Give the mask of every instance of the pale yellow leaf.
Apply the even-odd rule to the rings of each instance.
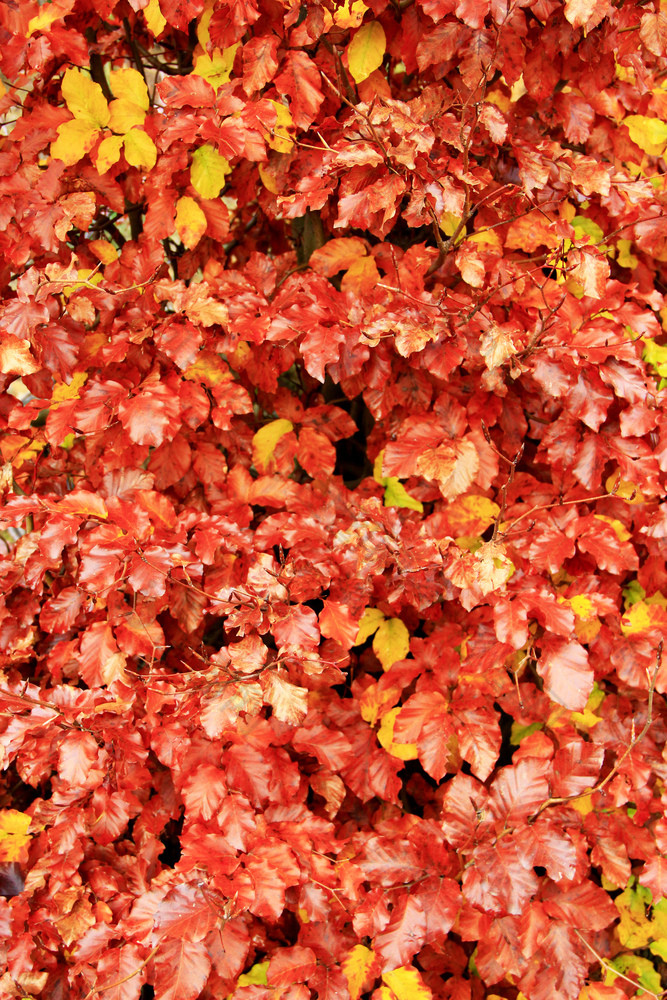
[[[161,11],[159,0],[149,0],[148,4],[143,10],[147,26],[156,38],[164,29],[167,23]]]
[[[292,422],[282,417],[267,424],[258,430],[253,437],[252,442],[253,462],[259,469],[265,469],[274,452],[279,440],[293,429]]]
[[[632,269],[637,267],[639,263],[639,259],[631,252],[632,241],[628,239],[618,239],[617,244],[618,249],[617,262],[621,267]]]
[[[199,55],[196,60],[192,73],[205,79],[216,89],[221,85],[229,81],[234,63],[235,56],[239,43],[235,43],[222,51],[216,48],[210,56],[206,53]]]
[[[355,81],[359,83],[366,79],[377,69],[381,66],[386,50],[386,36],[381,24],[375,20],[361,26],[355,34],[347,49],[348,63],[350,72]]]
[[[346,30],[359,27],[363,20],[364,16],[369,8],[362,0],[346,0],[346,2],[335,10],[333,16],[334,23],[341,29]]]
[[[348,983],[348,987],[350,995],[350,1000],[359,1000],[366,978],[375,960],[375,951],[357,943],[348,953],[341,966]]]
[[[90,126],[97,128],[105,127],[109,121],[109,108],[101,87],[86,74],[77,69],[68,68],[64,74],[61,86],[63,96],[70,111],[77,119],[88,122]]]
[[[16,810],[9,809],[0,811],[0,861],[7,862],[18,861],[31,838],[27,832],[31,823],[31,817]]]
[[[366,608],[359,623],[359,630],[355,641],[355,645],[360,645],[376,632],[380,624],[385,620],[385,616],[379,609],[373,608]]]
[[[28,29],[26,33],[26,37],[30,37],[35,33],[39,31],[45,32],[50,28],[51,24],[69,14],[73,6],[73,0],[53,0],[48,6],[42,8],[39,14],[32,18],[28,23]]]
[[[141,129],[135,128],[124,137],[124,149],[125,157],[129,165],[147,170],[152,169],[155,165],[157,157],[157,149],[151,137]]]
[[[408,630],[402,621],[396,618],[382,620],[375,634],[372,645],[374,651],[386,672],[396,662],[406,657],[409,650],[409,642],[410,638]]]
[[[270,101],[276,112],[276,121],[271,134],[267,136],[267,143],[271,148],[280,153],[290,153],[294,144],[288,130],[294,128],[293,120],[289,108],[279,102]]]
[[[98,148],[95,163],[98,173],[103,174],[113,165],[119,161],[124,138],[120,136],[111,135],[102,140]]]
[[[85,120],[74,118],[58,126],[58,138],[51,145],[50,150],[52,158],[61,160],[68,166],[76,163],[93,148],[100,133],[98,129]]]
[[[116,133],[125,134],[135,127],[143,124],[145,117],[145,112],[140,106],[131,101],[124,99],[112,100],[109,106],[110,115],[109,128]]]
[[[193,249],[197,244],[206,231],[207,221],[202,209],[191,196],[183,196],[177,201],[175,223],[176,230],[184,246],[188,249]]]
[[[383,983],[389,986],[397,1000],[431,1000],[432,996],[431,990],[424,982],[418,970],[414,968],[405,966],[382,974]]]
[[[667,141],[667,124],[659,119],[641,115],[629,115],[623,119],[622,123],[627,127],[632,141],[648,154],[659,156],[664,152]]]
[[[149,107],[149,98],[147,86],[143,77],[139,71],[133,68],[122,68],[116,70],[112,70],[110,74],[110,88],[115,98],[127,101],[146,111]]]
[[[395,723],[401,709],[398,707],[391,710],[383,716],[377,735],[378,741],[389,754],[401,760],[410,760],[418,758],[418,748],[416,744],[412,743],[402,743],[394,742],[393,736]]]
[[[26,375],[32,374],[40,370],[41,365],[37,363],[31,352],[29,340],[18,338],[12,334],[4,333],[0,339],[0,372],[7,374]]]
[[[217,198],[225,182],[225,176],[232,170],[226,158],[219,153],[212,145],[208,144],[198,148],[194,153],[190,170],[190,177],[193,187],[202,198],[207,199]]]

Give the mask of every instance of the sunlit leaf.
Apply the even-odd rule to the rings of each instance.
[[[30,816],[13,809],[0,810],[0,861],[11,862],[19,860],[23,857],[25,850],[32,837],[27,832],[32,821]]]
[[[213,146],[207,144],[198,148],[194,153],[190,170],[190,176],[193,187],[202,198],[208,199],[217,198],[225,182],[225,177],[231,170],[229,163]]]
[[[126,67],[110,71],[109,79],[110,87],[115,98],[124,100],[133,104],[145,111],[149,109],[149,97],[146,83],[141,73],[134,68]],[[144,13],[149,9],[145,8]]]
[[[406,657],[410,647],[410,636],[408,630],[402,621],[397,618],[383,620],[379,625],[373,639],[373,650],[380,661],[385,671],[389,669],[393,663]]]
[[[253,460],[262,470],[266,467],[274,452],[279,440],[286,434],[293,430],[293,424],[288,419],[280,418],[267,423],[255,433],[252,440]]]
[[[151,170],[155,165],[157,157],[157,149],[151,137],[143,129],[133,128],[124,138],[124,151],[127,162],[132,166],[146,170]]]
[[[207,221],[203,211],[194,199],[189,196],[182,196],[178,201],[176,206],[175,229],[187,250],[195,247],[207,229]]]
[[[366,79],[382,64],[386,49],[386,37],[382,25],[376,21],[371,21],[361,26],[356,32],[348,47],[347,53],[350,72],[354,80],[359,83]]]

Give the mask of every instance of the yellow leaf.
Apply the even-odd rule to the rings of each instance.
[[[258,468],[265,469],[274,452],[279,440],[286,434],[293,430],[292,422],[282,417],[267,424],[256,432],[252,440],[253,462]]]
[[[594,687],[585,707],[583,712],[571,712],[571,718],[574,724],[581,728],[588,730],[594,727],[597,723],[601,721],[600,717],[595,714],[595,710],[600,706],[605,697],[605,693],[594,682]],[[573,598],[570,603],[573,605],[577,598]]]
[[[289,109],[281,103],[272,100],[271,103],[276,112],[276,121],[271,134],[266,137],[266,141],[271,148],[280,153],[290,153],[294,144],[287,129],[294,128],[293,120]]]
[[[147,26],[153,35],[156,37],[163,31],[167,23],[161,11],[159,0],[149,0],[148,4],[143,10]]]
[[[157,149],[151,137],[141,129],[135,128],[124,137],[124,149],[125,157],[129,165],[146,170],[151,170],[155,165],[157,157]]]
[[[205,53],[197,57],[192,73],[205,79],[216,89],[221,85],[229,81],[234,63],[235,54],[239,43],[235,43],[222,51],[216,48],[211,56]]]
[[[591,598],[584,594],[580,594],[574,596],[567,601],[570,605],[575,615],[584,621],[588,621],[595,617],[595,609]]]
[[[28,38],[38,31],[46,31],[54,21],[61,19],[71,12],[72,4],[71,0],[54,0],[48,7],[43,7],[40,13],[31,19],[28,23],[28,29],[26,35]]]
[[[0,861],[7,862],[19,861],[24,853],[24,849],[31,839],[27,832],[31,823],[31,817],[17,810],[0,810]]]
[[[622,523],[619,519],[614,519],[604,515],[593,515],[598,519],[607,523],[611,526],[618,538],[621,542],[629,540],[631,538],[631,534]]]
[[[622,945],[632,950],[638,950],[646,947],[653,937],[653,926],[646,916],[646,906],[651,904],[651,891],[639,885],[635,888],[629,886],[618,896],[613,900],[620,916],[620,922],[616,929],[619,940]]]
[[[147,86],[141,73],[133,68],[123,68],[112,70],[110,74],[110,87],[114,97],[132,103],[145,111],[149,110],[149,98]]]
[[[123,143],[123,137],[119,136],[111,135],[102,140],[98,148],[95,163],[96,168],[99,174],[103,174],[120,159],[120,154]]]
[[[359,623],[359,630],[355,641],[355,645],[360,645],[376,632],[381,623],[385,620],[385,616],[379,609],[373,608],[366,608]]]
[[[102,264],[107,264],[113,263],[118,257],[118,252],[114,245],[108,241],[103,239],[90,241],[87,246]]]
[[[80,390],[87,380],[88,374],[85,372],[75,372],[72,377],[70,384],[63,382],[56,382],[53,391],[51,399],[51,404],[56,404],[62,401],[79,398]]]
[[[267,972],[269,965],[269,960],[253,965],[249,971],[239,976],[238,981],[238,987],[254,985],[266,986],[268,982],[267,977]]]
[[[389,477],[386,481],[383,501],[385,506],[413,509],[423,514],[423,504],[417,499],[409,495],[397,477]]]
[[[214,0],[206,0],[204,9],[197,23],[197,27],[196,31],[199,44],[204,51],[208,50],[211,41],[209,28],[214,10]]]
[[[258,170],[260,178],[265,188],[273,194],[277,194],[279,190],[276,180],[271,171],[267,169],[265,165],[258,163]]]
[[[443,508],[444,520],[443,527],[446,533],[455,538],[482,535],[489,526],[494,523],[500,511],[499,506],[493,501],[483,495],[470,494],[459,497]]]
[[[212,387],[224,381],[229,381],[231,377],[229,369],[223,359],[213,352],[202,351],[197,356],[195,361],[186,368],[183,374],[186,379],[193,381],[199,381],[203,384]]]
[[[610,493],[614,490],[614,496],[624,500],[631,504],[644,503],[646,499],[636,485],[630,481],[620,479],[618,471],[608,477],[605,483],[605,489]]]
[[[432,993],[428,986],[424,983],[419,971],[411,967],[403,967],[382,974],[382,978],[384,983],[390,987],[397,1000],[431,1000]]]
[[[667,143],[667,124],[659,119],[640,115],[630,115],[623,119],[622,123],[627,127],[633,142],[649,155],[661,156]]]
[[[203,211],[194,199],[188,196],[183,196],[177,201],[175,224],[176,230],[186,249],[193,249],[197,244],[206,231],[207,221]]]
[[[667,628],[667,614],[664,608],[657,604],[649,604],[644,601],[638,601],[627,610],[621,621],[621,629],[624,635],[636,635],[654,628]]]
[[[439,221],[439,227],[447,237],[452,237],[458,229],[461,222],[461,217],[450,211],[444,211],[441,215]],[[462,228],[459,235],[463,236],[463,230]]]
[[[403,688],[397,685],[386,688],[374,683],[365,689],[359,700],[360,713],[363,719],[371,725],[375,725],[380,714],[385,714],[386,710],[392,708],[400,698]]]
[[[404,659],[409,651],[409,632],[403,622],[397,618],[383,620],[375,633],[372,646],[385,671],[389,670],[392,665],[399,660]]]
[[[377,69],[381,66],[386,49],[386,35],[380,23],[375,20],[361,26],[355,34],[347,49],[348,61],[350,72],[355,82],[359,83],[366,79]]]
[[[351,1000],[359,1000],[367,976],[375,961],[375,954],[373,950],[359,944],[352,948],[342,963],[342,969],[347,981]]]
[[[113,132],[123,134],[127,133],[136,126],[141,126],[145,118],[145,112],[140,106],[131,101],[124,99],[112,100],[109,106],[110,115],[109,127]]]
[[[639,263],[639,259],[631,253],[630,249],[632,245],[632,241],[628,239],[619,239],[617,242],[618,251],[617,262],[621,267],[632,269],[636,268]]]
[[[190,170],[190,178],[193,186],[199,195],[205,199],[217,198],[225,182],[225,177],[231,170],[229,163],[212,145],[207,144],[198,148],[194,153]]]
[[[50,151],[53,158],[61,160],[68,166],[76,163],[87,153],[92,149],[99,135],[99,130],[86,121],[74,118],[58,126],[58,139],[51,143]]]
[[[401,760],[409,760],[418,758],[418,749],[416,744],[410,743],[400,743],[394,742],[393,736],[396,719],[401,711],[400,706],[391,710],[383,716],[380,727],[377,733],[378,741],[389,754]]]
[[[347,0],[344,5],[336,9],[333,15],[334,23],[341,29],[346,30],[359,27],[363,20],[365,14],[369,8],[366,5],[362,0]]]
[[[62,93],[68,108],[75,118],[87,122],[94,128],[101,128],[108,125],[110,115],[108,106],[101,87],[86,74],[74,68],[68,68],[64,74],[61,86]]]
[[[585,794],[575,799],[571,800],[568,804],[583,816],[588,814],[593,811],[593,807],[592,796]]]

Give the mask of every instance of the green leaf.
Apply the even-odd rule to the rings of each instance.
[[[423,512],[423,506],[421,502],[409,495],[397,477],[390,477],[385,480],[384,505],[405,508],[414,509],[421,513]]]

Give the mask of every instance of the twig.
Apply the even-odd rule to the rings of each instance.
[[[602,957],[584,937],[576,927],[573,927],[574,932],[593,955],[603,968],[607,971],[631,984],[635,989],[639,988],[645,993],[653,997],[657,1000],[665,995],[666,991],[664,990],[659,993],[654,992],[633,980],[610,964]]]

